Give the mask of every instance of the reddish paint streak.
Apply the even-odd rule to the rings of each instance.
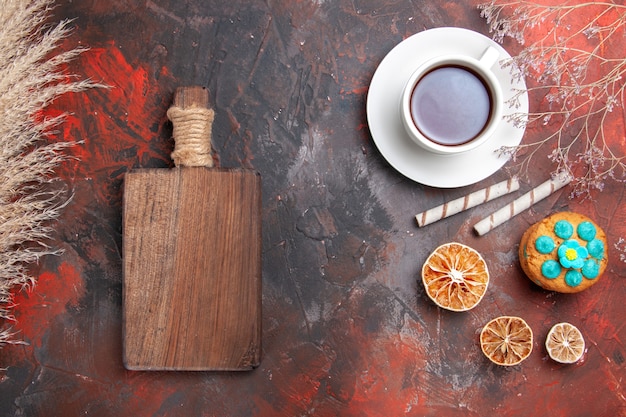
[[[176,393],[181,387],[175,384],[163,384],[160,380],[150,373],[128,373],[129,378],[125,379],[125,385],[118,384],[120,391],[115,394],[112,398],[126,397],[128,402],[124,405],[124,412],[130,415],[144,415],[148,416],[156,415],[160,408],[163,400]]]
[[[17,292],[15,296],[16,307],[14,311],[17,322],[15,329],[20,332],[20,337],[40,347],[44,333],[50,328],[50,322],[58,315],[66,311],[67,306],[76,306],[84,292],[83,282],[79,272],[70,263],[62,262],[57,271],[45,271],[39,276],[35,287]]]
[[[90,178],[102,171],[115,171],[117,178],[126,170],[134,166],[140,166],[152,159],[164,159],[163,165],[170,163],[161,151],[172,145],[160,138],[164,125],[168,122],[165,113],[171,97],[170,91],[163,93],[162,89],[173,90],[174,83],[166,68],[161,68],[155,79],[147,67],[130,65],[114,42],[110,42],[106,47],[93,49],[81,55],[77,64],[82,72],[81,76],[108,85],[108,89],[100,88],[81,93],[68,94],[60,98],[47,109],[47,115],[57,115],[65,112],[70,113],[61,128],[59,137],[67,141],[85,141],[84,145],[75,147],[72,152],[77,158],[76,162],[68,166],[64,172],[65,176],[72,178]]]
[[[357,86],[350,90],[342,90],[341,93],[343,95],[354,95],[359,96],[366,95],[369,89],[369,86]]]

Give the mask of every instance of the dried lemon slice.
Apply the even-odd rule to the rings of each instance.
[[[527,323],[521,318],[512,316],[502,316],[494,319],[485,325],[480,334],[480,345],[483,352],[491,361],[499,365],[508,366],[517,365],[529,356],[532,351],[533,345],[533,334],[531,329]]]
[[[439,246],[427,259],[422,268],[422,280],[427,294],[431,300],[441,307],[453,311],[466,311],[476,306],[481,300],[486,292],[489,280],[489,274],[487,266],[481,255],[475,250],[463,244],[453,242]]]
[[[584,339],[579,329],[570,323],[562,322],[554,325],[548,333],[545,344],[549,356],[554,360],[561,363],[570,364],[579,361],[584,354],[585,346]]]

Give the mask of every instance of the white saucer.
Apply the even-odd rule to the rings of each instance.
[[[425,185],[443,188],[461,187],[475,183],[490,176],[502,167],[509,158],[505,156],[498,156],[497,150],[503,146],[516,146],[521,142],[525,128],[515,127],[512,123],[503,120],[494,134],[493,139],[470,151],[455,155],[439,155],[426,151],[413,142],[404,129],[400,115],[400,99],[405,85],[411,75],[421,63],[438,55],[463,53],[478,59],[488,46],[492,46],[501,52],[502,60],[511,57],[499,44],[481,34],[467,29],[446,27],[427,30],[416,34],[401,42],[388,53],[377,68],[372,79],[367,97],[367,117],[370,131],[376,145],[383,156],[398,172],[415,181]],[[500,80],[505,103],[521,90],[525,92],[519,97],[520,108],[511,108],[506,103],[504,114],[508,114],[528,111],[528,99],[525,83],[521,81],[513,81],[508,68],[503,69],[497,63],[493,69],[496,78]]]

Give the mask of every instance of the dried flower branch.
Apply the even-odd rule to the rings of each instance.
[[[32,1],[0,1],[0,37],[3,46],[0,50],[0,107],[2,111],[0,119],[0,321],[12,321],[13,291],[34,286],[36,279],[29,273],[28,266],[46,255],[60,253],[57,249],[49,247],[47,243],[52,230],[49,222],[58,217],[68,200],[66,192],[52,186],[55,168],[69,157],[64,151],[76,143],[66,142],[49,142],[51,130],[64,121],[63,117],[45,118],[42,112],[54,99],[68,92],[78,92],[100,85],[87,80],[80,81],[62,71],[64,65],[85,50],[80,48],[54,54],[56,47],[70,32],[69,21],[64,21],[51,28],[43,28],[54,0],[36,0]],[[0,348],[7,343],[19,343],[9,325],[0,322]]]
[[[620,261],[626,263],[626,239],[619,237],[618,241],[614,243],[614,247],[618,252]]]
[[[524,46],[521,52],[504,64],[511,68],[513,77],[536,81],[526,91],[544,99],[541,108],[528,114],[515,113],[509,116],[509,120],[519,126],[537,128],[546,133],[541,140],[500,151],[512,156],[523,175],[531,168],[531,160],[544,151],[550,160],[556,164],[555,172],[566,170],[574,177],[574,196],[588,196],[592,190],[602,190],[607,178],[622,182],[626,180],[626,160],[619,148],[624,137],[624,105],[626,69],[625,44],[626,5],[606,0],[589,2],[554,2],[543,4],[528,1],[494,2],[480,5],[481,15],[486,19],[495,40],[501,42],[506,37],[511,37]],[[509,104],[514,108],[517,95]]]

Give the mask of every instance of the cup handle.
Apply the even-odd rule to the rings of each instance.
[[[498,60],[500,56],[499,51],[495,47],[489,46],[483,53],[479,60],[480,63],[486,68],[491,68]]]

